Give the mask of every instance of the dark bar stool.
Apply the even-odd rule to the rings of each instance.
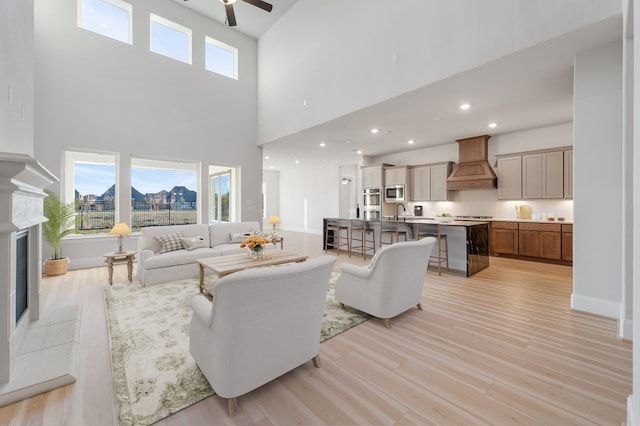
[[[407,231],[403,229],[400,229],[400,223],[396,221],[394,226],[389,226],[385,227],[385,223],[381,221],[381,227],[379,241],[379,245],[381,248],[383,244],[392,244],[400,241],[400,236],[403,236],[404,241],[407,241]],[[389,241],[387,242],[383,240],[383,237],[388,237]]]
[[[329,235],[332,234],[332,245],[337,251],[337,255],[340,255],[340,247],[347,247],[346,251],[350,257],[351,252],[350,241],[350,222],[346,220],[334,219],[327,219],[327,223],[325,233],[325,243],[324,250],[326,254],[329,244]]]
[[[367,252],[371,250],[374,255],[376,250],[375,237],[375,230],[369,226],[368,222],[361,220],[351,220],[351,241],[350,254],[357,249],[360,249],[363,259],[366,260]],[[367,239],[370,234],[371,238]]]

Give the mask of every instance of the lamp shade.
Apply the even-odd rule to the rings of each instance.
[[[109,235],[118,235],[116,236],[128,235],[132,233],[131,229],[130,229],[126,223],[122,222],[120,223],[116,223],[113,228],[109,231]]]
[[[268,220],[268,223],[274,225],[280,224],[281,222],[280,218],[276,215],[271,215]]]

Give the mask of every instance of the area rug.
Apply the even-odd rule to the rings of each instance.
[[[116,284],[106,287],[104,291],[118,419],[120,425],[149,425],[205,398],[214,393],[189,353],[189,324],[192,312],[189,303],[190,298],[198,292],[198,280],[193,279],[144,287],[138,282]],[[334,284],[340,273],[333,272],[330,281],[321,335],[323,341],[367,320],[369,316],[353,309],[340,307],[334,297]]]

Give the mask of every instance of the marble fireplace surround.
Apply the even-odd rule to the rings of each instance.
[[[43,201],[46,196],[43,190],[58,179],[27,154],[0,153],[0,407],[61,386],[75,382],[77,374],[81,315],[81,306],[73,306],[42,312],[40,299],[42,267],[42,250],[41,225],[46,219],[43,215]],[[27,309],[16,325],[16,233],[28,229]]]

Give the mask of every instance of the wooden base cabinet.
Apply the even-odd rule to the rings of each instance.
[[[503,254],[543,259],[568,261],[572,261],[572,224],[516,222],[495,222],[491,223],[491,252],[495,255]]]
[[[517,255],[519,250],[518,227],[518,222],[491,222],[491,251],[495,254],[506,254]]]
[[[561,224],[562,234],[562,260],[572,261],[573,257],[572,255],[573,251],[573,234],[572,232],[573,228],[573,224]]]

